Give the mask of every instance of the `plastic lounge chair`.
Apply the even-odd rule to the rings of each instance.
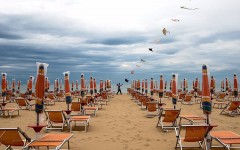
[[[69,144],[68,145],[68,149],[70,149],[70,143],[69,141],[73,135],[74,134],[70,134],[66,133],[64,134],[47,134],[41,138],[37,140],[35,140],[30,143],[26,145],[24,149],[29,149],[34,148],[35,150],[36,146],[38,148],[43,147],[47,147],[47,148],[51,147],[55,147],[55,150],[58,150],[62,148],[65,143]]]
[[[18,105],[19,108],[21,109],[32,110],[32,106],[36,105],[34,104],[27,103],[29,102],[25,99],[23,98],[16,98],[15,100]]]
[[[188,104],[192,105],[192,95],[187,95],[183,98],[182,103],[183,104]]]
[[[94,107],[84,106],[83,109],[83,114],[86,115],[91,114],[89,115],[94,114],[92,115],[96,117],[98,109],[98,107]]]
[[[81,115],[81,102],[72,102],[71,105],[71,115]],[[74,113],[75,112],[77,113]]]
[[[228,103],[223,109],[220,114],[222,115],[223,114],[227,114],[231,116],[238,115],[240,114],[239,105],[240,107],[240,101],[232,101]]]
[[[158,118],[157,126],[155,127],[161,126],[161,127],[163,131],[167,131],[171,129],[173,130],[174,129],[177,127],[177,119],[179,116],[181,109],[162,109],[159,115],[159,120]]]
[[[23,148],[27,143],[31,142],[31,138],[30,138],[19,128],[0,128],[0,144],[2,144],[6,146],[7,148],[5,149],[12,149],[16,147],[18,147],[19,149],[19,147]]]
[[[213,141],[213,139],[215,140],[221,144],[223,146],[210,146],[213,147],[223,147],[228,150],[232,149],[230,148],[240,148],[239,143],[240,145],[240,135],[237,134],[231,131],[213,131],[211,132],[210,133],[210,134],[212,138]],[[234,144],[238,144],[238,146],[236,147],[237,146],[233,147],[232,145]]]
[[[227,96],[226,93],[220,93],[217,97],[216,101],[214,102],[213,103],[213,107],[215,107],[219,109],[222,109],[224,105],[225,107],[227,105],[227,101],[226,100]]]
[[[206,125],[181,125],[180,128],[175,128],[176,136],[177,139],[175,149],[180,148],[182,150],[184,148],[199,148],[204,149],[204,145],[203,145],[205,142],[205,147],[207,150],[205,138],[207,134],[213,127],[214,126]],[[196,141],[199,145],[198,147],[191,144],[191,147],[190,145],[186,146],[183,145],[183,143],[196,143]],[[182,128],[185,128],[185,135],[183,136],[181,130],[182,132]]]
[[[148,113],[146,117],[148,118],[152,118],[159,115],[158,109],[159,111],[158,106],[159,103],[156,101],[150,101],[152,102],[147,102],[147,109]]]
[[[55,105],[55,101],[57,101],[57,97],[55,97],[53,93],[49,93],[46,99],[45,100],[46,105]]]
[[[57,130],[55,129],[63,131],[64,126],[66,126],[67,125],[68,127],[68,121],[63,111],[61,110],[45,110],[45,113],[47,117],[47,122],[46,133],[49,130]]]
[[[84,125],[85,129],[85,132],[87,132],[87,127],[89,126],[90,116],[72,116],[69,121],[70,128],[70,132],[72,132],[72,122],[76,123],[75,124],[75,127],[78,122],[80,125]]]
[[[6,104],[5,107],[1,106],[0,107],[0,111],[2,116],[5,116],[7,111],[7,114],[10,118],[11,119],[13,115],[14,112],[17,111],[19,117],[19,111],[20,109],[19,108],[7,107],[6,108]]]

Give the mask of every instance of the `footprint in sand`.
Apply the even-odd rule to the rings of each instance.
[[[147,147],[151,145],[147,143],[148,144],[144,144],[145,147]]]

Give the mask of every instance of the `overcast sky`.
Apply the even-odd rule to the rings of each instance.
[[[83,1],[77,0],[0,0],[0,72],[7,72],[10,77],[15,78],[27,78],[31,75],[36,74],[36,62],[44,62],[49,64],[48,72],[52,79],[63,76],[62,72],[67,71],[71,72],[72,77],[79,79],[81,73],[97,75],[104,79],[113,77],[128,78],[133,69],[137,78],[143,77],[156,76],[163,74],[177,73],[180,75],[201,75],[201,68],[202,64],[208,64],[211,74],[226,76],[231,75],[235,72],[240,74],[240,14],[240,0],[87,0]],[[162,31],[164,27],[170,32],[164,37]],[[199,8],[195,10],[181,9],[182,6],[192,9]],[[172,21],[172,19],[179,19],[179,22]],[[148,51],[148,48],[153,48],[153,52]],[[142,58],[146,62],[141,62]]]

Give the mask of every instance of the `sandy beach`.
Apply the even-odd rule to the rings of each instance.
[[[160,150],[158,149],[167,150],[174,149],[176,141],[175,131],[162,132],[161,127],[156,128],[158,117],[150,118],[145,117],[148,113],[139,106],[131,99],[130,95],[125,94],[121,95],[115,95],[108,104],[107,106],[103,106],[103,109],[97,111],[97,117],[91,117],[90,121],[90,125],[87,132],[83,132],[84,128],[76,128],[80,131],[73,132],[74,135],[70,141],[70,149],[77,150],[77,149],[86,150],[126,150]],[[0,117],[0,127],[2,128],[19,127],[32,138],[34,138],[34,131],[26,126],[35,124],[36,116],[34,111],[21,110],[19,116],[15,116],[11,119],[7,117]],[[220,115],[221,109],[213,108],[211,116],[212,123],[219,125],[212,130],[231,130],[239,134],[240,128],[239,124],[240,122],[239,115],[234,117],[230,117],[226,115]],[[181,108],[181,114],[193,114],[202,116],[203,114],[199,104],[185,105],[178,103],[177,108]],[[65,110],[66,106],[65,102],[56,102],[56,104],[52,106],[47,106],[47,110],[51,110],[61,109]],[[168,107],[172,107],[171,100],[166,98],[164,100]],[[49,131],[49,133],[63,133],[60,131]],[[8,107],[17,105],[14,103],[9,103]],[[41,136],[45,134],[45,128],[41,132]],[[68,133],[67,126],[63,132]],[[0,149],[4,149],[4,146],[0,144]],[[67,144],[62,147],[67,149]],[[156,94],[153,98],[157,99]],[[77,99],[73,100],[77,102]]]

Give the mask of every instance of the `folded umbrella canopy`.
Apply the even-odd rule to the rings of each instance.
[[[72,101],[71,96],[70,88],[69,77],[70,72],[68,71],[67,71],[63,73],[64,75],[64,80],[65,94],[66,102],[67,106],[67,110],[69,110],[69,103],[70,105]]]
[[[177,99],[177,81],[176,76],[174,73],[172,76],[172,102],[174,106],[174,109],[176,109]]]
[[[3,99],[2,97],[3,101],[3,105],[4,105],[6,97],[6,96],[7,91],[6,93],[7,86],[7,82],[6,84],[7,79],[6,81],[7,77],[7,73],[2,73],[2,95]]]
[[[80,78],[81,84],[81,97],[84,97],[85,93],[85,83],[84,74],[82,72],[81,76],[81,80]]]
[[[234,90],[234,94],[235,100],[238,96],[238,81],[237,76],[238,75],[234,74],[234,87],[233,92]]]
[[[163,75],[160,75],[160,79],[159,90],[159,94],[160,102],[161,104],[161,100],[163,96],[163,91],[164,93],[163,88],[164,90],[164,84]]]
[[[37,65],[37,69],[36,86],[36,96],[35,107],[35,111],[37,114],[37,125],[39,125],[39,114],[43,112],[44,107],[44,103],[43,101],[45,97],[45,91],[44,87],[45,89],[44,83],[45,85],[45,77],[47,73],[47,70],[48,64],[44,63],[40,63],[38,62],[36,63]]]

